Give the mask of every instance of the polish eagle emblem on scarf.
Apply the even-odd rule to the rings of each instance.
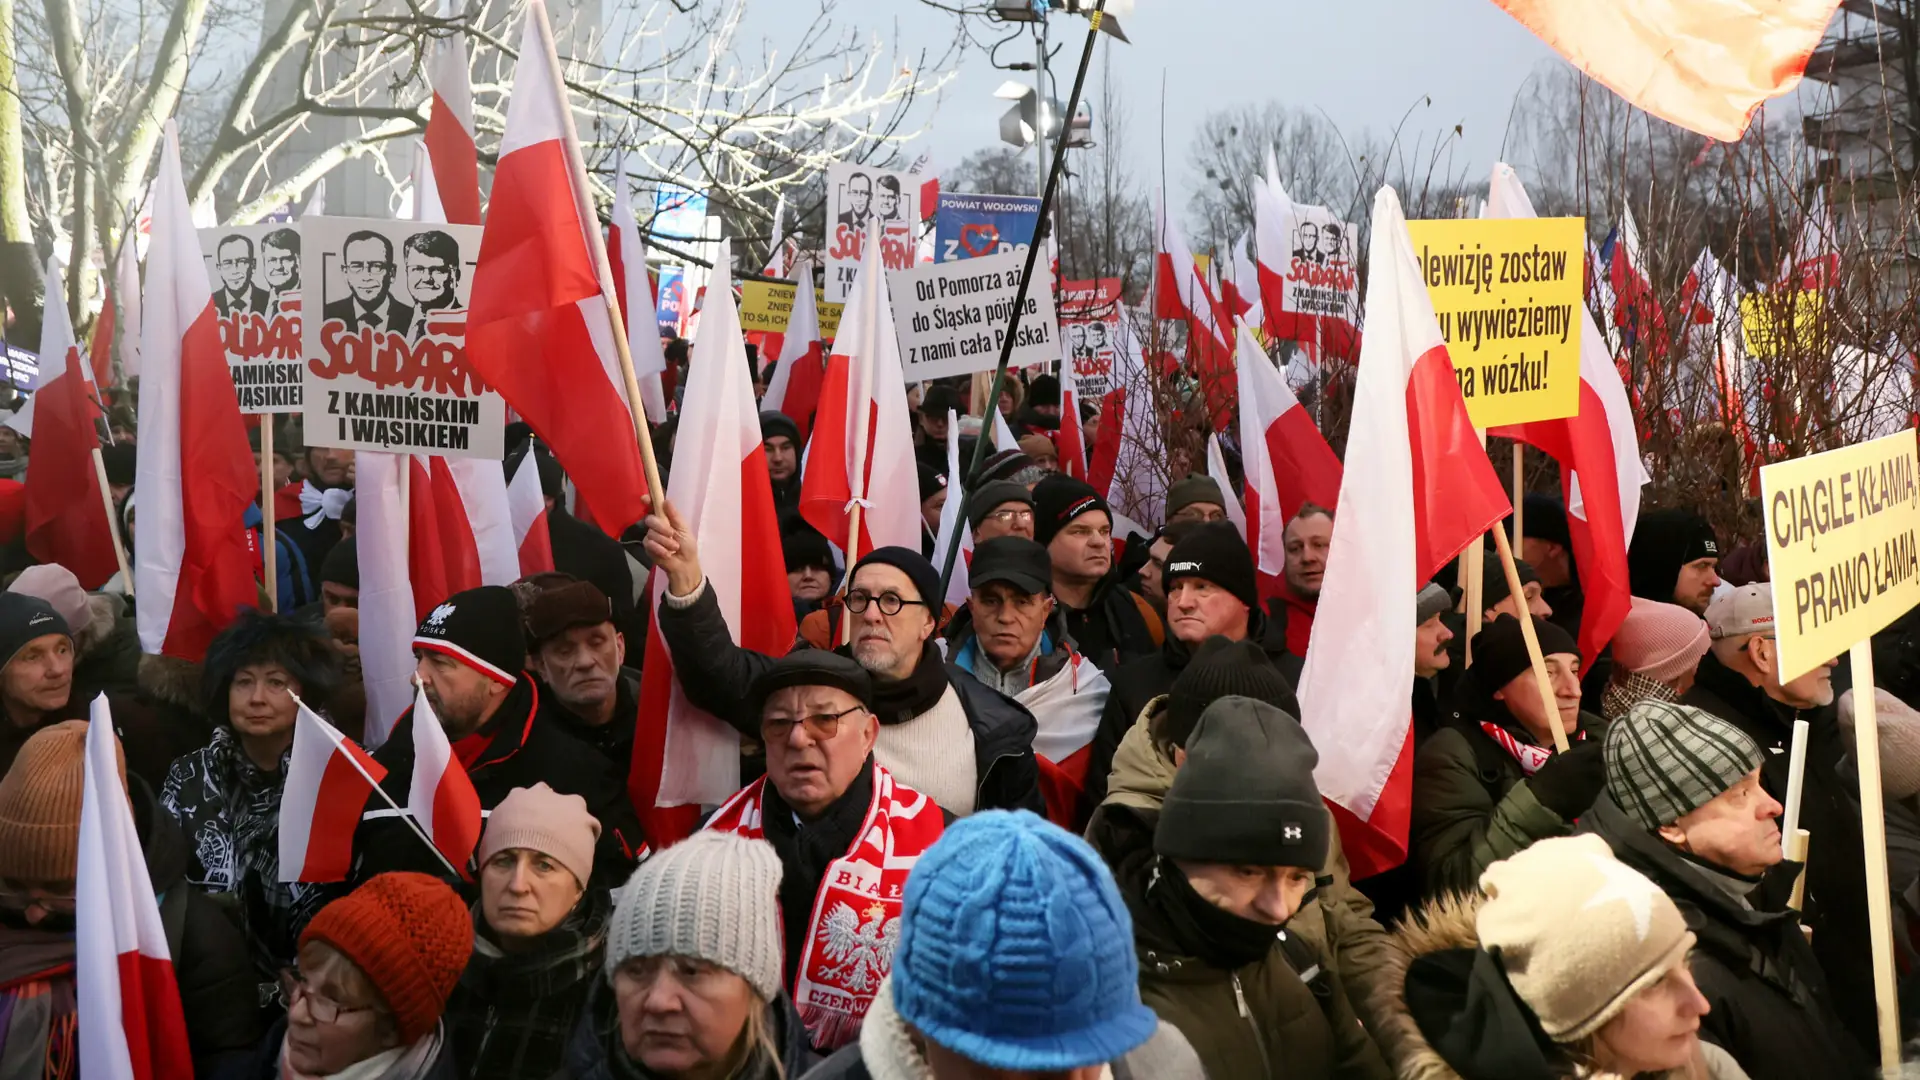
[[[828,912],[818,933],[825,958],[836,965],[822,973],[829,979],[839,981],[851,992],[862,993],[874,990],[889,970],[900,932],[899,917],[887,918],[885,908],[877,904],[866,909],[864,921],[851,905],[843,901],[837,904]]]

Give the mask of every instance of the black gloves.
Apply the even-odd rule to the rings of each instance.
[[[1568,822],[1572,822],[1589,810],[1602,788],[1605,777],[1601,743],[1596,738],[1573,743],[1567,752],[1554,754],[1525,782],[1538,801]]]

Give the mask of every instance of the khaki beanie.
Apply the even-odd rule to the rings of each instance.
[[[590,814],[582,796],[557,793],[543,781],[530,787],[513,789],[489,814],[479,846],[479,861],[482,866],[502,849],[524,848],[545,854],[569,870],[583,887],[588,883],[593,867],[594,848],[601,831],[600,822]]]
[[[609,979],[629,958],[674,955],[706,961],[742,976],[766,1001],[773,1001],[781,989],[783,943],[777,893],[784,867],[770,843],[725,832],[702,830],[652,856],[640,865],[619,892],[607,932],[605,970]]]
[[[40,729],[23,743],[0,784],[0,877],[26,882],[66,882],[75,879],[84,779],[87,721],[71,720]],[[116,739],[115,750],[123,791],[125,782],[124,755]]]
[[[1601,837],[1586,835],[1542,840],[1514,856],[1491,865],[1481,876],[1480,885],[1487,898],[1476,916],[1481,949],[1497,950],[1511,986],[1539,1019],[1546,1034],[1558,1043],[1574,1042],[1594,1033],[1620,1012],[1635,994],[1662,978],[1675,964],[1683,962],[1695,939],[1675,904],[1646,877],[1617,860]]]

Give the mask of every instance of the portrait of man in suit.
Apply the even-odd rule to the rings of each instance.
[[[874,199],[875,211],[873,216],[884,225],[901,220],[900,206],[901,198],[901,189],[899,180],[892,176],[881,176],[877,182],[877,191]]]
[[[407,332],[408,341],[418,341],[427,335],[427,320],[430,313],[458,307],[457,288],[461,278],[460,253],[457,241],[445,231],[428,230],[409,236],[402,246],[402,261],[408,295],[413,301],[414,315]]]
[[[348,235],[341,249],[341,267],[350,295],[324,304],[322,319],[340,319],[351,332],[366,327],[407,332],[413,320],[413,309],[392,295],[391,288],[396,271],[391,241],[379,232],[359,230]]]
[[[298,294],[300,290],[300,235],[294,228],[280,228],[266,234],[260,241],[260,253],[266,284],[271,294],[273,310],[276,314],[280,312],[283,295]]]
[[[864,173],[854,172],[847,180],[845,196],[848,209],[839,215],[837,223],[857,229],[863,229],[871,217],[872,179]]]
[[[222,316],[238,313],[268,313],[268,290],[253,283],[255,260],[253,244],[245,235],[233,234],[221,238],[216,246],[215,268],[221,284],[215,296],[217,309]]]

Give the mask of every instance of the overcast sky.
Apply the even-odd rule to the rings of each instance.
[[[1488,0],[1346,0],[1340,3],[1262,0],[1137,0],[1125,28],[1133,44],[1113,46],[1111,69],[1132,113],[1128,147],[1136,173],[1144,177],[1160,173],[1160,97],[1165,82],[1167,177],[1174,205],[1186,204],[1190,177],[1181,164],[1190,133],[1208,111],[1222,106],[1276,100],[1299,108],[1324,110],[1350,139],[1362,130],[1390,131],[1423,95],[1432,98],[1407,127],[1433,134],[1463,124],[1466,173],[1483,176],[1495,161],[1514,96],[1543,61],[1559,62],[1543,44]],[[936,164],[950,166],[975,149],[998,144],[997,119],[1008,105],[991,94],[1006,79],[1030,80],[1032,75],[995,70],[983,49],[971,49],[959,63],[957,77],[922,119]],[[906,48],[935,47],[947,40],[955,18],[911,0],[837,0],[837,18]],[[761,37],[776,43],[793,40],[817,8],[807,0],[765,0],[752,4],[740,45],[747,51]],[[1064,102],[1087,23],[1084,18],[1055,14],[1050,25],[1053,44],[1068,43],[1054,58],[1053,72]],[[1033,59],[1029,34],[1000,50],[1001,60]],[[975,20],[979,37],[990,41],[1008,31]]]

